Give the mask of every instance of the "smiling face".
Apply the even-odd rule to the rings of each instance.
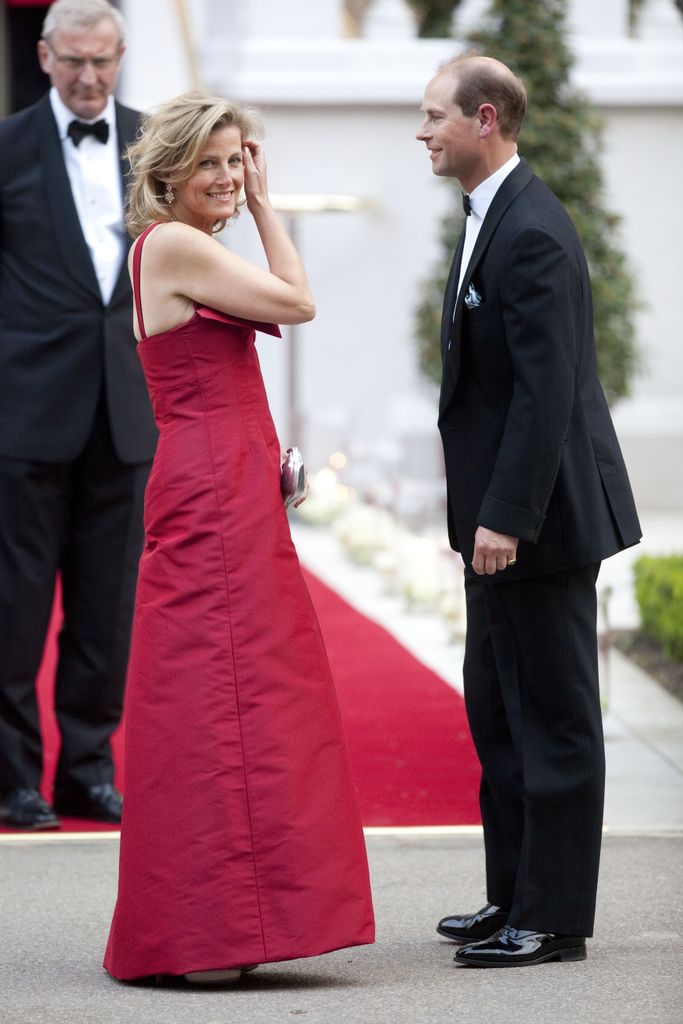
[[[215,223],[233,217],[244,178],[241,134],[237,127],[221,127],[213,131],[206,146],[200,152],[197,167],[191,176],[175,188],[175,200],[171,208],[173,218],[211,234]]]
[[[48,74],[62,101],[79,119],[93,120],[101,114],[116,84],[123,48],[116,25],[111,18],[106,17],[91,28],[80,30],[55,29],[48,40],[39,40],[38,55],[42,70]]]
[[[424,118],[421,127],[416,136],[419,141],[424,141],[430,154],[433,173],[440,176],[456,177],[468,193],[487,175],[482,173],[482,160],[479,110],[473,117],[466,117],[459,106],[453,101],[457,79],[451,74],[443,73],[432,79],[427,86],[422,107]]]

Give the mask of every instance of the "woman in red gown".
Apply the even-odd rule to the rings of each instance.
[[[189,980],[232,980],[248,965],[288,960],[374,941],[374,929],[365,850],[337,701],[322,638],[292,543],[280,490],[281,451],[270,414],[254,345],[255,330],[280,335],[275,323],[297,324],[313,318],[314,306],[300,259],[269,203],[264,159],[252,113],[220,99],[193,92],[168,103],[149,119],[130,153],[133,175],[129,204],[136,335],[160,436],[145,502],[146,542],[140,565],[126,704],[125,785],[118,895],[104,965],[115,978],[130,979],[157,974],[189,976]],[[270,269],[265,271],[225,249],[212,235],[234,215],[242,187]]]

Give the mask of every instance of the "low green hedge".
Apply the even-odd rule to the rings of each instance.
[[[683,661],[683,555],[673,555],[664,557],[642,556],[634,564],[635,592],[644,632],[660,643],[666,652],[675,660]]]

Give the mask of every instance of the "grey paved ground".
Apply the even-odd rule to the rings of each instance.
[[[683,833],[609,836],[605,838],[598,927],[586,962],[507,971],[473,971],[452,966],[452,946],[437,939],[432,925],[444,913],[477,907],[483,902],[480,836],[370,836],[369,844],[378,922],[377,945],[260,969],[229,990],[203,991],[124,985],[112,981],[99,967],[115,891],[117,843],[113,838],[88,841],[6,842],[0,843],[0,1019],[6,1024],[148,1024],[228,1024],[279,1024],[300,1019],[308,1024],[398,1024],[418,1022],[465,1022],[469,1024],[646,1022],[650,1024],[680,1024],[683,1019]]]

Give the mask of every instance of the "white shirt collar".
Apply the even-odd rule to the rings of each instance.
[[[470,194],[470,201],[472,213],[476,215],[480,220],[484,219],[496,193],[504,180],[520,162],[519,154],[515,153],[511,158],[475,188]]]
[[[85,123],[92,123],[104,119],[110,127],[110,136],[115,127],[115,109],[113,96],[109,96],[105,108],[96,118],[87,120],[80,118],[63,103],[56,88],[52,86],[49,92],[49,97],[53,113],[57,124],[60,140],[64,141],[67,137],[67,131],[70,124],[74,119],[81,120]]]

